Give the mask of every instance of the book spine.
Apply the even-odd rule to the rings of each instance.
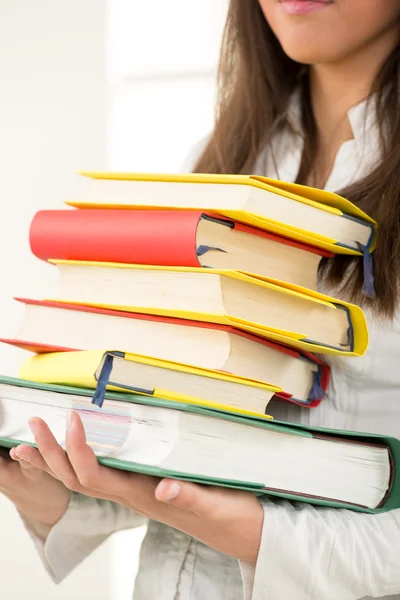
[[[196,252],[196,232],[201,213],[197,211],[139,210],[126,211],[93,209],[89,210],[81,209],[77,210],[41,211],[35,215],[30,228],[30,244],[32,252],[39,258],[46,261],[50,259],[156,265],[166,266],[200,267]]]

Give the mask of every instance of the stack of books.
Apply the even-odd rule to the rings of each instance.
[[[320,261],[340,252],[359,256],[364,262],[366,293],[372,293],[373,281],[370,257],[376,238],[376,224],[358,208],[335,194],[259,177],[198,175],[171,176],[89,173],[85,200],[69,203],[74,210],[40,211],[34,218],[29,236],[33,254],[59,270],[61,285],[56,298],[44,301],[18,298],[25,306],[23,321],[15,339],[2,341],[28,349],[34,354],[23,364],[20,380],[0,379],[1,443],[6,446],[33,441],[26,422],[33,415],[46,419],[61,444],[65,436],[65,413],[72,408],[81,414],[89,442],[101,462],[116,468],[262,492],[300,500],[375,511],[393,507],[400,500],[400,483],[395,475],[393,456],[400,451],[400,442],[391,438],[323,430],[274,421],[267,413],[270,398],[298,404],[304,410],[314,410],[323,399],[330,373],[320,354],[363,355],[368,341],[366,322],[361,308],[317,292],[317,278]]]

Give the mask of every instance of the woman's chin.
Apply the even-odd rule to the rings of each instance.
[[[312,39],[308,42],[304,38],[300,40],[290,40],[286,41],[280,40],[282,48],[287,56],[296,62],[307,65],[335,63],[341,59],[340,53],[336,52],[330,52],[328,48],[322,43],[318,43],[318,40]]]

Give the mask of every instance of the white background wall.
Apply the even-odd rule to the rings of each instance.
[[[175,172],[180,170],[187,154],[193,145],[209,133],[213,126],[215,91],[215,78],[222,32],[228,1],[222,0],[107,0],[107,31],[108,37],[107,72],[111,95],[110,109],[107,132],[107,166],[111,169],[121,170]]]
[[[44,297],[54,295],[57,283],[53,269],[30,256],[28,241],[29,222],[38,209],[61,207],[62,200],[75,196],[78,183],[74,172],[79,169],[179,172],[188,150],[211,130],[214,111],[216,66],[227,0],[62,0],[0,0],[0,251],[1,263],[0,308],[0,338],[15,335],[22,308],[11,300],[12,296]],[[59,587],[54,587],[44,573],[35,552],[11,506],[0,496],[0,528],[3,542],[0,546],[0,576],[2,597],[18,600],[29,597],[51,600],[89,597],[99,600],[130,600],[142,531],[121,533],[102,548]],[[24,353],[0,344],[0,373],[16,375]]]
[[[41,207],[58,207],[67,193],[74,189],[76,170],[84,164],[104,168],[105,152],[105,122],[107,111],[107,91],[105,77],[105,16],[102,0],[0,0],[0,240],[1,274],[0,297],[0,336],[12,335],[15,331],[19,315],[18,305],[11,300],[13,295],[42,296],[52,281],[52,268],[30,257],[28,244],[28,227],[33,213]],[[11,505],[0,497],[0,594],[2,598],[16,600],[35,598],[42,600],[69,600],[74,597],[107,600],[110,596],[110,571],[103,566],[109,563],[110,547],[105,546],[60,587],[55,587],[43,570],[35,551]],[[0,372],[16,373],[20,354],[0,345]]]

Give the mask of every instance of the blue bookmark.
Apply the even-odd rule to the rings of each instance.
[[[92,404],[93,404],[101,408],[104,402],[107,384],[109,383],[109,379],[112,371],[113,365],[114,356],[108,353],[105,357],[104,361],[98,380],[97,386],[94,394],[92,398]]]
[[[196,253],[198,257],[201,256],[202,256],[207,252],[212,250],[226,253],[226,251],[220,248],[216,247],[212,247],[204,245],[200,245],[197,249]]]
[[[322,386],[322,368],[319,366],[317,371],[313,372],[313,384],[311,389],[309,393],[308,400],[311,401],[318,400],[322,398],[324,394],[324,390]]]
[[[374,286],[373,262],[371,254],[369,251],[368,247],[358,242],[358,246],[363,255],[363,261],[364,281],[363,285],[362,290],[363,295],[369,298],[375,298],[376,294]]]

